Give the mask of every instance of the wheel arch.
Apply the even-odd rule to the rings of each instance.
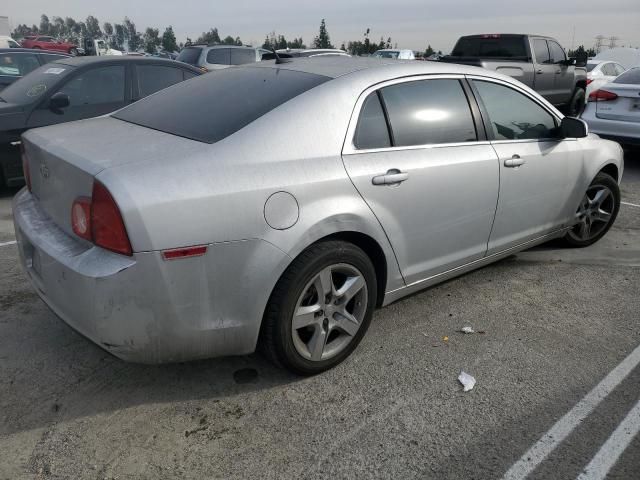
[[[602,172],[607,174],[614,178],[618,183],[621,179],[619,177],[619,170],[617,166],[613,163],[607,163],[599,169],[598,173]]]

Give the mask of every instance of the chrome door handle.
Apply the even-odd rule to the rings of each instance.
[[[398,169],[389,169],[386,174],[373,177],[372,180],[373,185],[396,185],[408,179],[408,173],[402,172]]]
[[[509,159],[504,160],[504,166],[512,168],[516,168],[526,163],[526,160],[522,159],[519,155],[515,154]]]

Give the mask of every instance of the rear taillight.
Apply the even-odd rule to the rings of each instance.
[[[31,192],[32,190],[29,163],[28,158],[26,154],[25,148],[23,143],[21,141],[20,146],[21,157],[23,169],[23,173],[28,190]]]
[[[589,95],[588,101],[593,102],[609,101],[617,99],[618,95],[614,93],[604,90],[596,90]]]
[[[128,256],[132,256],[132,249],[119,208],[110,193],[102,183],[94,181],[92,193],[92,197],[78,197],[72,204],[71,218],[72,228],[75,234],[105,249]]]
[[[587,79],[586,84],[587,85],[591,84],[593,81],[593,79]]]

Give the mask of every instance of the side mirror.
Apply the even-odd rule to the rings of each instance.
[[[587,52],[583,51],[576,53],[575,62],[575,66],[580,67],[586,67],[588,60],[588,56]]]
[[[49,103],[49,109],[57,113],[63,113],[60,111],[70,105],[70,99],[68,95],[61,92],[57,92],[50,98]]]
[[[558,62],[561,64],[565,66],[575,66],[576,64],[576,58],[572,57],[570,58],[569,58],[564,61]]]
[[[560,130],[562,138],[585,138],[588,134],[588,128],[587,124],[583,120],[571,117],[564,117],[561,122],[560,126]]]

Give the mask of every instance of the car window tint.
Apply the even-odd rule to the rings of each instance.
[[[490,124],[494,139],[501,140],[528,139],[540,139],[553,137],[556,124],[553,116],[538,104],[520,92],[502,85],[484,81],[473,80],[488,114]]]
[[[525,45],[525,40],[523,36],[507,37],[488,35],[487,36],[467,37],[460,38],[456,44],[452,52],[452,56],[468,56],[475,57],[480,56],[484,57],[507,58],[524,58],[528,57]]]
[[[534,51],[536,62],[540,64],[546,64],[551,63],[550,55],[548,50],[547,41],[543,39],[535,39],[533,43],[534,47]]]
[[[230,65],[240,65],[244,64],[253,63],[256,61],[256,54],[255,50],[251,49],[230,49]]]
[[[613,83],[622,84],[633,84],[637,85],[640,84],[640,68],[636,67],[629,70],[623,73],[614,80]]]
[[[430,80],[411,81],[385,87],[380,90],[386,107],[390,122],[395,146],[403,146],[465,142],[477,140],[476,131],[469,104],[459,81],[454,79],[436,79]]]
[[[50,37],[40,37],[36,40],[38,41],[51,43],[55,41],[54,38]]]
[[[125,95],[125,68],[122,64],[113,66],[97,68],[82,73],[76,76],[64,85],[59,91],[68,95],[70,99],[70,106],[92,105],[123,102]]]
[[[329,80],[326,76],[283,69],[263,68],[229,68],[210,74],[203,75],[167,90],[141,100],[115,113],[112,117],[175,135],[207,143],[214,143],[230,135],[291,99]]]
[[[6,76],[17,77],[23,76],[38,68],[40,65],[35,54],[21,53],[0,53],[0,75]]]
[[[587,71],[590,72],[594,70],[597,66],[599,64],[595,63],[588,63],[586,67]]]
[[[614,64],[615,74],[617,76],[621,74],[625,71],[624,67],[618,64]]]
[[[208,52],[206,61],[211,64],[215,64],[230,65],[230,49],[226,48],[214,48]]]
[[[28,75],[13,83],[1,92],[0,97],[6,102],[24,105],[39,101],[46,93],[53,90],[73,72],[74,67],[67,65],[55,63],[42,65]]]
[[[363,104],[358,121],[354,139],[354,143],[357,148],[361,149],[382,148],[391,146],[387,125],[383,110],[377,92],[373,92],[367,98]]]
[[[177,68],[158,65],[136,65],[136,70],[138,78],[138,84],[140,97],[144,97],[175,84],[183,80],[183,74],[181,70]]]
[[[199,58],[202,52],[202,47],[185,47],[180,53],[177,58],[177,60],[186,63],[196,66],[198,64]]]
[[[557,63],[566,60],[566,57],[563,49],[557,43],[552,41],[548,41],[549,48],[552,62]]]
[[[603,74],[607,76],[616,76],[616,71],[614,67],[614,64],[610,63],[607,63],[603,65],[602,69],[601,69]]]

